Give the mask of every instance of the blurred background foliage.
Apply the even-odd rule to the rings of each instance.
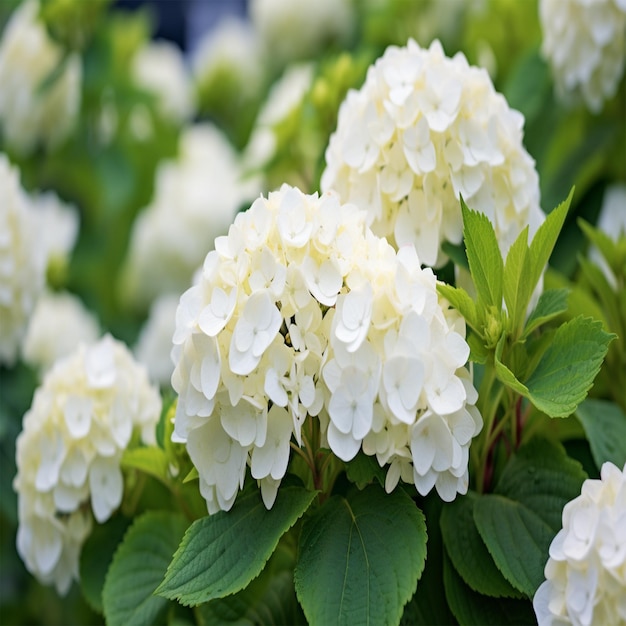
[[[289,181],[309,193],[318,190],[328,138],[335,128],[338,108],[350,87],[360,87],[368,66],[390,45],[404,45],[410,36],[424,46],[439,37],[448,55],[463,51],[471,63],[487,67],[497,88],[525,117],[525,146],[536,161],[541,183],[542,207],[548,213],[576,186],[573,207],[552,258],[548,285],[577,285],[569,314],[586,313],[600,318],[611,331],[611,321],[604,311],[613,305],[594,291],[598,287],[582,275],[578,257],[586,255],[589,244],[581,229],[579,219],[595,225],[607,184],[626,181],[626,89],[623,77],[616,96],[606,103],[600,114],[592,114],[583,107],[567,107],[557,101],[550,72],[539,51],[541,37],[536,0],[498,0],[355,0],[356,23],[347,41],[330,43],[305,60],[314,64],[311,85],[287,115],[273,125],[275,149],[271,158],[250,174],[262,174],[265,191]],[[79,208],[80,233],[67,268],[48,276],[51,287],[76,293],[99,318],[103,329],[132,345],[148,313],[125,305],[120,293],[120,277],[134,220],[153,198],[155,174],[160,163],[177,155],[179,137],[187,124],[203,120],[213,121],[243,154],[264,101],[287,67],[266,62],[256,91],[243,97],[239,85],[225,68],[208,82],[195,84],[196,111],[189,120],[175,120],[162,113],[156,95],[137,84],[130,61],[157,32],[159,3],[143,3],[132,11],[108,0],[43,0],[40,16],[52,37],[67,51],[79,53],[82,66],[80,111],[73,132],[56,147],[40,146],[31,154],[16,153],[0,134],[0,148],[20,170],[22,185],[28,190],[54,190],[61,199]],[[4,624],[100,624],[102,617],[89,608],[75,584],[67,598],[59,599],[53,589],[41,586],[26,572],[16,552],[17,500],[10,484],[15,474],[15,441],[38,381],[36,373],[22,362],[11,368],[0,367],[0,621]],[[3,0],[0,4],[0,33],[4,29],[19,0]],[[608,361],[616,368],[623,362],[624,341],[613,343]],[[609,394],[611,382],[601,377],[591,395]]]

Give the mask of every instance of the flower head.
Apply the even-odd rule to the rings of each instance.
[[[80,107],[80,86],[82,74],[80,58],[77,54],[70,54],[65,60],[63,50],[48,34],[44,25],[38,18],[39,4],[36,0],[27,0],[16,9],[5,29],[0,44],[0,123],[6,140],[16,151],[27,154],[33,151],[39,142],[51,147],[65,139],[72,129]],[[48,85],[43,84],[62,63],[63,65],[59,75]]]
[[[555,624],[579,624],[585,626],[593,624],[620,624],[626,622],[626,502],[626,466],[621,470],[611,463],[606,461],[601,468],[601,478],[597,480],[588,479],[583,484],[580,496],[569,502],[563,509],[563,527],[552,541],[549,552],[550,556],[545,568],[546,579],[537,590],[533,600],[533,605],[540,626]]]
[[[503,97],[496,92],[486,71],[469,65],[461,52],[451,59],[446,57],[439,42],[435,40],[427,50],[410,40],[405,48],[390,46],[368,71],[366,81],[360,90],[350,90],[339,111],[337,128],[326,151],[326,168],[322,176],[322,190],[336,189],[343,201],[354,202],[368,212],[368,223],[377,235],[386,237],[397,246],[415,244],[421,262],[432,267],[442,266],[447,258],[440,247],[443,242],[460,243],[462,236],[462,220],[459,195],[471,206],[483,211],[493,223],[504,254],[523,228],[530,223],[531,236],[544,218],[539,203],[539,184],[534,162],[522,145],[523,116],[509,108]]]
[[[93,345],[81,344],[72,354],[56,363],[35,393],[32,405],[24,417],[22,431],[17,440],[16,458],[18,472],[13,484],[18,496],[19,527],[17,537],[17,548],[28,569],[44,583],[53,583],[61,595],[66,593],[73,579],[78,578],[78,564],[82,545],[90,532],[94,517],[100,523],[106,521],[122,502],[123,481],[120,465],[121,455],[136,437],[149,444],[155,444],[155,427],[160,415],[161,401],[157,390],[150,386],[145,369],[136,363],[125,346],[108,335]]]
[[[41,225],[31,201],[20,185],[18,171],[11,166],[6,156],[0,153],[0,363],[11,365],[16,357],[37,299],[44,286],[48,250],[45,245]]]
[[[564,100],[582,97],[589,109],[595,113],[601,110],[605,100],[614,95],[624,71],[626,52],[626,2],[621,0],[540,0],[539,13],[543,32],[542,53],[550,65],[555,79],[557,94]]]
[[[266,506],[271,507],[288,464],[291,443],[308,447],[306,420],[318,420],[324,442],[340,460],[349,461],[361,450],[376,457],[381,466],[391,464],[387,486],[391,491],[400,479],[414,483],[422,495],[435,488],[446,501],[467,490],[468,445],[483,423],[474,406],[476,394],[465,366],[469,354],[463,320],[438,297],[433,270],[423,270],[412,246],[396,252],[387,242],[374,236],[365,224],[366,214],[350,204],[341,204],[336,193],[307,195],[285,184],[278,190],[256,200],[247,212],[238,214],[227,236],[220,237],[207,256],[197,282],[179,299],[172,355],[176,364],[171,383],[178,394],[174,439],[186,443],[191,459],[198,469],[201,491],[211,512],[232,507],[249,465],[252,477],[259,481]]]

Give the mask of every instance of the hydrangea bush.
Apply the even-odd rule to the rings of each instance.
[[[196,50],[154,40],[149,11],[123,11],[109,0],[7,1],[0,9],[0,182],[0,613],[5,623],[126,624],[566,624],[625,623],[624,545],[626,441],[626,234],[623,217],[626,148],[623,4],[620,0],[452,3],[387,0],[306,3],[254,0],[242,22],[220,21]]]

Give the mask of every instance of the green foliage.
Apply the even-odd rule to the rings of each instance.
[[[91,534],[83,546],[80,557],[80,584],[82,593],[92,608],[100,613],[103,613],[102,592],[106,575],[116,549],[121,542],[129,525],[129,520],[121,515],[116,515],[104,524],[95,526]]]
[[[308,621],[312,626],[328,624],[399,624],[404,606],[412,596],[424,567],[426,552],[426,529],[423,515],[408,496],[399,489],[388,495],[379,487],[373,485],[361,491],[348,493],[347,497],[333,496],[304,522],[299,544],[299,558],[295,571],[296,590]]]
[[[107,573],[102,594],[104,613],[108,626],[126,626],[152,623],[167,604],[167,600],[154,594],[155,590],[161,581],[172,556],[188,524],[182,515],[171,512],[147,512],[134,521],[116,552]]]
[[[561,527],[561,515],[564,505],[578,495],[586,475],[578,463],[568,458],[564,450],[560,445],[545,439],[536,438],[523,445],[506,466],[493,494],[483,495],[474,502],[474,519],[479,533],[500,572],[516,588],[531,598],[544,578],[543,573],[550,542]]]
[[[605,462],[610,461],[621,469],[626,463],[626,415],[622,409],[614,403],[604,400],[588,399],[579,405],[576,411],[576,416],[582,424],[591,448],[593,458],[598,468]]]
[[[282,486],[272,508],[266,509],[257,490],[251,490],[240,495],[232,509],[227,512],[222,511],[194,522],[187,531],[157,591],[163,597],[177,600],[186,605],[195,605],[232,594],[243,589],[260,573],[276,547],[280,538],[303,514],[316,494],[297,486]]]

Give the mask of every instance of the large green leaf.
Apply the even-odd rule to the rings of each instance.
[[[552,417],[566,417],[573,413],[578,405],[586,396],[607,352],[609,343],[615,336],[604,331],[601,322],[590,318],[578,317],[560,326],[556,331],[552,341],[542,357],[537,367],[526,382],[530,399],[536,407]]]
[[[260,575],[256,578],[244,589],[234,594],[199,605],[194,610],[200,626],[212,626],[218,624],[226,626],[230,624],[240,626],[292,624],[305,623],[304,616],[296,598],[293,577],[293,557],[290,553],[288,559],[283,558],[284,554],[292,551],[280,544]]]
[[[474,519],[474,503],[479,497],[476,493],[470,491],[466,496],[456,498],[452,503],[444,505],[441,517],[441,529],[447,554],[450,558],[454,567],[469,587],[477,592],[488,596],[499,597],[520,597],[520,593],[505,579],[500,571],[496,566],[476,527]]]
[[[355,624],[368,625],[399,624],[404,606],[414,593],[425,562],[427,537],[423,514],[405,492],[399,489],[387,495],[379,486],[372,485],[361,491],[352,491],[347,497],[333,496],[304,523],[300,540],[300,554],[295,573],[296,592],[308,621],[313,626],[324,626],[328,624]]]
[[[116,549],[121,542],[129,525],[129,520],[121,515],[116,515],[103,524],[96,525],[82,548],[80,556],[80,587],[85,598],[94,610],[103,613],[102,592],[106,575]]]
[[[614,463],[617,467],[622,468],[626,462],[626,416],[619,406],[606,400],[588,399],[579,405],[576,411],[576,415],[582,424],[590,446],[592,455],[597,467],[601,468],[602,464],[607,461]]]
[[[188,522],[182,515],[163,511],[150,511],[137,518],[126,534],[123,541],[116,552],[107,573],[102,594],[104,613],[108,626],[123,626],[151,624],[168,603],[167,599],[153,595],[155,590],[161,581],[173,554],[187,528]]]
[[[378,463],[375,456],[371,456],[363,454],[358,454],[355,458],[345,464],[347,477],[352,482],[356,484],[359,489],[362,489],[376,480],[380,486],[384,487],[386,474],[384,470]]]
[[[539,438],[535,438],[520,448],[506,466],[493,494],[480,496],[474,503],[474,518],[476,526],[496,565],[510,583],[529,597],[533,596],[537,588],[544,578],[543,572],[548,556],[548,549],[551,541],[561,527],[562,510],[566,503],[579,495],[581,486],[586,476],[579,463],[569,458],[560,444]]]
[[[461,197],[464,228],[464,237],[468,261],[472,278],[480,301],[489,306],[495,306],[499,311],[502,305],[503,281],[503,262],[493,226],[487,216],[480,212],[469,209]]]
[[[165,578],[157,590],[161,596],[177,600],[186,605],[195,605],[232,594],[244,588],[260,573],[276,547],[281,536],[302,516],[313,500],[315,493],[298,486],[284,486],[279,489],[275,503],[269,511],[265,508],[258,489],[252,489],[240,495],[232,509],[227,512],[222,511],[195,521],[187,531],[167,570]]]
[[[527,600],[503,598],[494,598],[480,594],[469,587],[455,569],[448,557],[444,557],[444,586],[446,598],[454,615],[460,624],[464,626],[484,626],[489,625],[500,626],[503,624],[525,626],[536,623],[531,603]]]

